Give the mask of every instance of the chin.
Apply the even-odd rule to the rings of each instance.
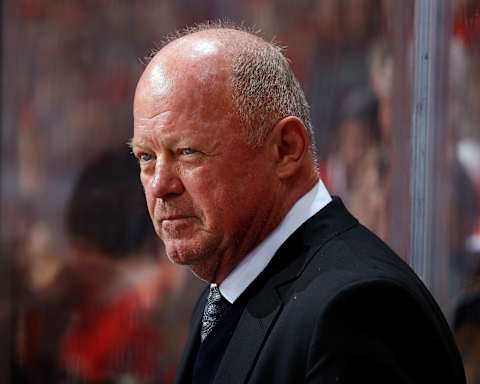
[[[166,255],[172,263],[179,265],[187,266],[191,269],[192,273],[202,280],[209,282],[213,282],[215,278],[218,267],[218,261],[215,252],[204,249],[197,248],[183,244],[181,247],[178,241],[173,243],[167,242],[165,243]]]
[[[199,265],[191,265],[190,268],[191,272],[198,278],[206,282],[211,283],[216,282],[217,265],[197,264]]]
[[[208,252],[193,246],[190,241],[184,240],[171,239],[169,240],[164,240],[166,255],[173,263],[181,265],[194,265],[200,263],[208,257]]]
[[[172,263],[180,265],[187,265],[187,266],[192,264],[194,257],[190,255],[189,256],[189,252],[183,252],[177,248],[176,248],[172,250],[167,246],[166,247],[166,254],[168,258]]]

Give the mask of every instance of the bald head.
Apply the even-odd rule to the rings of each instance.
[[[216,96],[212,93],[222,94],[226,92],[231,83],[230,67],[222,50],[221,44],[213,39],[206,37],[192,35],[177,40],[169,44],[154,56],[143,73],[137,86],[134,109],[147,102],[154,103],[159,102],[163,103],[178,99],[171,96],[188,91],[190,99],[198,97],[200,93],[204,96]],[[154,110],[157,106],[151,105]]]
[[[248,31],[242,30],[236,26],[210,23],[186,29],[169,38],[161,49],[151,56],[151,60],[144,75],[150,73],[159,64],[173,57],[172,75],[185,76],[185,69],[194,70],[197,80],[203,80],[204,85],[212,85],[216,75],[220,74],[228,89],[233,108],[244,129],[248,142],[256,146],[262,145],[272,127],[283,118],[289,116],[296,116],[303,122],[310,140],[310,149],[314,154],[313,132],[309,112],[309,107],[303,92],[279,46],[268,42]],[[166,86],[172,82],[160,81]]]

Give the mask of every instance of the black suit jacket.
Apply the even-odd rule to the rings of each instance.
[[[433,298],[413,271],[393,251],[349,214],[339,199],[335,198],[332,202],[305,223],[283,244],[267,267],[242,296],[246,304],[216,372],[214,384],[267,383],[380,383],[384,384],[403,383],[465,383],[463,366],[448,325]],[[194,311],[192,329],[177,376],[177,384],[189,383],[199,339],[201,317],[205,301],[205,292],[201,297]]]

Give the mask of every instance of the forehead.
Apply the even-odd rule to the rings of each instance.
[[[155,139],[159,134],[163,137],[183,135],[193,137],[234,135],[239,132],[231,94],[231,80],[229,68],[223,57],[213,53],[213,48],[206,43],[200,42],[206,46],[198,48],[208,52],[191,56],[189,52],[177,55],[178,50],[170,50],[163,56],[157,56],[146,69],[137,86],[134,103],[134,142]]]
[[[182,38],[169,44],[158,53],[149,64],[142,75],[137,86],[134,102],[134,116],[153,116],[161,112],[161,108],[181,107],[187,104],[203,107],[211,106],[213,110],[231,107],[231,75],[230,66],[221,44],[215,40],[201,37],[194,38]]]

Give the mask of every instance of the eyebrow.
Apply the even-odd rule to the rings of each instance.
[[[140,142],[134,138],[129,138],[131,139],[127,140],[126,145],[131,149],[132,149],[137,146],[143,146],[143,144],[144,143]]]

